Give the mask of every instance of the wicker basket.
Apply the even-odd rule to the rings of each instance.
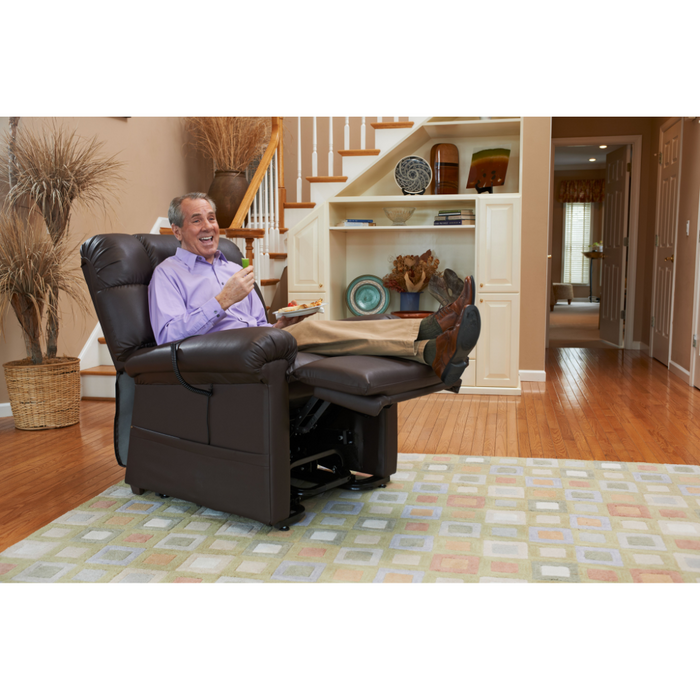
[[[29,359],[4,363],[5,375],[15,427],[22,430],[38,430],[69,426],[79,422],[81,390],[80,377],[80,362],[78,358],[63,357],[47,361],[40,365],[33,365]]]

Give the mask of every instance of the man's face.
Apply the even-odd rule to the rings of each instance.
[[[181,205],[184,218],[183,227],[172,226],[173,233],[177,239],[181,241],[182,248],[197,255],[202,256],[208,263],[212,264],[218,245],[220,232],[215,213],[208,201],[204,199],[191,200],[186,198]]]

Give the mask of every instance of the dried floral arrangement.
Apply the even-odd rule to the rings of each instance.
[[[50,318],[57,318],[59,293],[63,293],[73,300],[80,310],[88,310],[82,293],[83,281],[78,269],[70,265],[71,250],[65,237],[55,245],[46,232],[34,210],[13,207],[6,203],[0,212],[0,328],[1,332],[8,306],[12,308],[22,328],[29,361],[33,364],[41,364],[51,359],[42,352],[41,340],[44,335],[42,324],[44,313]],[[48,328],[57,330],[57,324]]]
[[[69,267],[76,258],[71,255],[66,242],[72,207],[79,203],[87,208],[107,209],[116,184],[124,180],[120,172],[123,164],[113,157],[105,157],[100,153],[104,144],[95,139],[87,140],[54,121],[41,128],[18,128],[20,119],[12,116],[4,144],[8,154],[8,167],[0,169],[0,180],[9,187],[2,218],[2,242],[3,254],[0,260],[0,277],[2,281],[0,314],[8,303],[13,307],[23,330],[27,354],[35,365],[43,363],[39,340],[46,335],[46,359],[56,358],[59,327],[58,298],[60,292],[67,293],[83,310],[87,307],[76,290],[82,279]],[[47,315],[45,335],[40,327],[43,312]],[[40,214],[46,227],[41,227],[34,213]]]
[[[186,117],[185,122],[186,128],[192,136],[194,145],[199,151],[213,160],[215,171],[232,171],[243,172],[252,161],[263,154],[270,139],[271,129],[271,120],[267,117]]]
[[[404,256],[400,255],[393,261],[393,270],[382,279],[383,285],[388,289],[400,292],[419,292],[427,287],[433,275],[438,274],[440,260],[434,257],[430,249],[419,256],[408,255]]]

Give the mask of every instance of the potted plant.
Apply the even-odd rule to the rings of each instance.
[[[221,229],[229,228],[249,187],[244,171],[254,160],[263,154],[270,138],[271,126],[269,118],[259,117],[188,117],[185,121],[186,127],[192,136],[194,145],[199,151],[213,160],[214,170],[214,178],[207,194],[215,202],[217,221]]]
[[[393,268],[391,272],[382,278],[382,283],[388,289],[397,291],[401,294],[400,311],[417,311],[419,307],[419,296],[423,289],[427,287],[433,275],[437,273],[440,262],[438,258],[434,258],[431,249],[419,256],[409,255],[405,256],[399,255],[393,262]]]
[[[95,139],[86,141],[55,122],[40,130],[18,129],[18,118],[12,118],[6,142],[9,155],[9,168],[0,170],[0,175],[9,187],[0,215],[0,320],[7,307],[11,306],[21,326],[27,350],[27,358],[3,365],[16,428],[31,430],[67,426],[79,421],[80,383],[78,358],[57,357],[59,325],[59,295],[64,292],[76,303],[79,310],[87,310],[77,263],[74,250],[67,237],[72,206],[76,204],[105,207],[110,191],[108,186],[119,180],[120,161],[99,155],[102,144]]]

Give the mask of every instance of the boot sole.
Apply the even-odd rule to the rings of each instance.
[[[461,377],[464,371],[468,367],[469,361],[468,356],[476,344],[480,335],[481,325],[480,314],[477,307],[473,306],[468,306],[463,313],[463,320],[461,321],[457,341],[457,347],[455,352],[442,374],[441,378],[442,382],[448,385],[456,383]]]

